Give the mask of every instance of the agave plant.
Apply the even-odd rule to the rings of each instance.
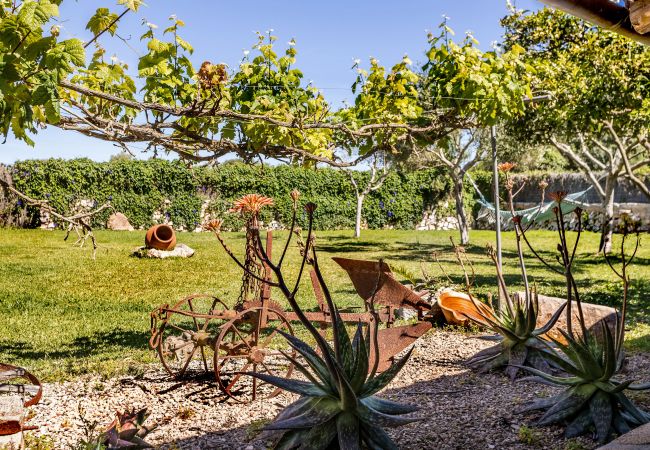
[[[536,401],[524,407],[521,411],[546,410],[538,422],[539,425],[566,424],[566,437],[578,436],[593,430],[598,441],[605,442],[615,433],[622,434],[639,425],[650,422],[650,414],[639,409],[625,394],[625,389],[640,390],[650,389],[650,384],[633,384],[633,380],[622,380],[617,377],[624,359],[623,348],[629,285],[630,281],[627,268],[633,260],[639,245],[639,236],[636,234],[636,246],[631,256],[627,258],[625,245],[628,234],[624,228],[621,243],[621,267],[617,270],[605,252],[605,259],[616,275],[623,281],[623,295],[620,318],[617,322],[613,333],[605,321],[601,321],[598,334],[587,329],[582,311],[578,288],[572,273],[572,267],[581,232],[581,211],[577,209],[578,221],[578,231],[573,250],[569,251],[561,203],[565,195],[561,191],[551,197],[559,204],[554,208],[560,240],[559,245],[561,268],[557,269],[541,258],[537,252],[532,251],[545,265],[566,276],[568,302],[567,313],[567,331],[560,330],[567,343],[554,340],[557,351],[550,347],[548,352],[543,353],[545,358],[565,371],[567,376],[557,377],[530,367],[524,368],[543,382],[565,388],[559,395]],[[579,333],[574,333],[572,327],[571,304],[574,300],[578,311]]]
[[[607,441],[613,433],[624,434],[634,427],[650,422],[650,414],[639,409],[625,394],[626,389],[639,390],[650,389],[650,383],[643,385],[635,385],[632,380],[619,380],[613,379],[623,361],[622,352],[616,350],[619,344],[612,334],[609,327],[602,321],[601,328],[602,339],[597,339],[595,334],[588,331],[586,336],[577,338],[561,330],[567,344],[554,340],[562,355],[550,351],[544,355],[568,373],[566,377],[556,377],[532,368],[525,368],[539,377],[542,381],[566,388],[556,396],[538,400],[524,407],[521,411],[546,410],[542,417],[538,420],[537,425],[546,425],[567,423],[565,434],[567,438],[583,435],[593,427],[599,443]]]
[[[144,423],[148,417],[148,410],[144,408],[136,411],[135,409],[127,410],[121,413],[118,411],[114,420],[106,427],[104,431],[97,436],[83,443],[82,446],[85,450],[106,450],[131,449],[135,450],[139,449],[154,448],[144,440],[144,437],[156,427],[154,426],[145,426]]]
[[[304,377],[305,381],[278,377],[259,373],[248,374],[290,392],[298,394],[300,398],[283,410],[265,429],[277,435],[275,449],[319,449],[338,448],[348,450],[360,449],[363,445],[371,449],[397,449],[396,445],[382,428],[404,425],[420,419],[402,415],[416,411],[416,407],[404,405],[374,396],[393,379],[408,360],[412,349],[382,374],[377,374],[378,348],[375,341],[371,346],[371,325],[377,332],[378,320],[373,321],[365,332],[361,323],[357,325],[356,331],[351,339],[324,281],[313,244],[312,223],[316,205],[308,202],[305,206],[309,222],[309,230],[306,240],[299,241],[303,258],[295,286],[291,289],[286,282],[282,269],[282,262],[289,244],[288,240],[278,262],[274,264],[265,252],[257,228],[253,228],[257,243],[257,255],[274,272],[276,280],[272,285],[280,289],[305,327],[316,341],[319,352],[297,338],[279,331],[303,359],[304,363],[285,353],[285,356]],[[333,344],[328,343],[305,315],[295,299],[302,273],[307,263],[312,265],[332,314]],[[294,229],[298,195],[292,194],[294,210],[291,230]],[[370,368],[371,355],[374,351],[374,363]]]
[[[483,338],[498,341],[496,345],[480,351],[467,362],[469,366],[481,373],[503,368],[512,381],[517,377],[521,367],[532,367],[544,372],[551,372],[551,366],[543,355],[550,350],[541,338],[554,327],[564,310],[566,303],[557,309],[546,324],[537,329],[539,308],[538,295],[535,289],[530,287],[525,263],[523,255],[522,240],[525,232],[520,219],[514,212],[513,184],[507,173],[515,166],[511,163],[502,163],[499,168],[506,176],[506,184],[515,232],[519,265],[525,290],[523,298],[509,295],[503,274],[494,248],[488,245],[488,254],[496,269],[499,294],[499,304],[491,315],[486,314],[482,308],[477,307],[476,310],[483,320],[471,319],[498,335]],[[470,295],[471,301],[475,302],[474,298]]]
[[[532,367],[544,372],[551,372],[551,367],[545,358],[545,353],[549,351],[547,345],[542,341],[541,337],[550,331],[558,320],[562,313],[565,305],[561,306],[544,326],[536,328],[538,313],[538,296],[536,290],[531,290],[525,294],[525,298],[517,297],[506,302],[507,308],[502,310],[498,309],[491,316],[484,313],[482,309],[477,307],[477,311],[483,320],[472,319],[498,335],[494,336],[482,337],[486,339],[499,341],[496,345],[483,350],[474,355],[467,363],[472,368],[481,373],[503,368],[512,381],[516,378],[522,366]]]

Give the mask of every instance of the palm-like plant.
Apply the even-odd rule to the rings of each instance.
[[[547,346],[541,338],[552,329],[560,317],[566,305],[564,304],[556,310],[550,319],[544,326],[537,328],[539,308],[537,291],[530,287],[523,255],[522,242],[525,230],[522,226],[520,218],[514,214],[514,197],[512,180],[508,178],[508,173],[515,165],[511,163],[503,163],[498,168],[506,174],[506,184],[515,232],[519,264],[522,280],[525,288],[524,297],[510,295],[494,248],[488,245],[488,254],[496,269],[500,300],[492,315],[485,314],[482,308],[476,308],[483,321],[472,319],[497,334],[493,337],[485,337],[485,339],[496,340],[497,344],[479,352],[468,361],[468,365],[482,373],[497,369],[504,369],[507,376],[514,380],[522,367],[532,367],[545,372],[550,372],[551,368],[543,354],[549,351]],[[470,296],[474,303],[474,298]]]
[[[538,313],[538,296],[536,290],[531,290],[525,294],[525,298],[508,299],[506,309],[496,309],[493,315],[486,315],[481,308],[476,308],[483,321],[473,320],[497,334],[483,339],[499,341],[496,345],[483,350],[474,355],[466,364],[481,373],[503,368],[508,376],[514,381],[522,366],[532,367],[544,372],[550,372],[551,368],[544,356],[549,350],[546,344],[540,338],[551,330],[563,312],[565,305],[561,306],[543,327],[536,328]]]
[[[257,228],[253,226],[251,230],[256,246],[256,256],[275,273],[276,281],[264,280],[251,271],[250,276],[279,289],[287,299],[293,310],[317,343],[319,353],[301,340],[279,330],[289,343],[304,359],[304,363],[289,355],[285,355],[303,375],[307,381],[282,378],[256,372],[247,374],[301,396],[285,409],[265,429],[280,433],[274,448],[283,449],[319,449],[338,448],[348,450],[360,449],[363,444],[371,449],[397,449],[396,445],[382,428],[403,425],[420,419],[402,416],[418,409],[374,396],[393,379],[408,360],[411,350],[384,373],[377,374],[378,348],[376,341],[371,345],[370,336],[376,336],[378,321],[376,316],[365,333],[362,324],[358,324],[353,339],[349,335],[324,281],[313,242],[312,225],[316,204],[309,203],[304,206],[310,223],[306,240],[299,241],[303,258],[295,285],[291,290],[284,277],[282,265],[293,231],[278,262],[274,264],[266,253]],[[302,274],[306,264],[312,264],[332,316],[333,345],[329,344],[304,314],[295,299]],[[291,230],[294,230],[298,198],[298,194],[292,194],[294,209]],[[371,348],[375,354],[373,368],[369,365]],[[234,258],[233,253],[226,248],[227,253]],[[370,327],[374,327],[375,333],[371,333]],[[237,261],[240,266],[246,270],[245,266]]]
[[[567,344],[553,340],[562,353],[547,352],[544,356],[563,369],[569,375],[565,377],[557,377],[532,368],[525,368],[546,382],[565,388],[561,393],[553,397],[538,400],[522,408],[522,412],[537,410],[546,410],[537,423],[541,425],[549,425],[559,423],[568,423],[564,434],[569,438],[587,433],[593,426],[598,442],[603,443],[614,433],[623,434],[635,427],[650,421],[650,415],[636,407],[625,394],[626,389],[642,390],[650,388],[650,384],[634,385],[632,380],[621,381],[613,378],[620,368],[623,359],[619,344],[603,320],[601,327],[602,340],[589,331],[585,337],[573,337],[562,331]]]
[[[523,232],[523,237],[535,255],[548,267],[566,277],[568,302],[567,313],[567,331],[560,330],[567,343],[553,340],[558,352],[549,346],[549,351],[544,353],[545,358],[566,372],[567,377],[557,377],[530,367],[525,368],[543,382],[565,388],[559,395],[536,401],[524,407],[521,411],[546,410],[537,424],[546,425],[558,423],[568,424],[565,431],[567,437],[580,436],[593,428],[597,439],[601,443],[607,441],[614,432],[622,434],[639,425],[650,422],[650,415],[636,407],[625,394],[626,389],[644,390],[650,388],[650,384],[633,384],[633,380],[621,380],[616,377],[624,359],[623,347],[628,294],[630,280],[627,269],[635,257],[639,244],[638,233],[636,237],[636,246],[630,258],[626,256],[625,245],[629,230],[624,226],[621,244],[621,269],[616,269],[606,253],[604,258],[623,283],[623,297],[620,317],[613,333],[605,321],[600,321],[600,333],[596,334],[586,328],[577,285],[572,274],[572,267],[581,232],[581,211],[577,208],[578,222],[578,231],[573,250],[569,251],[561,203],[566,194],[559,192],[551,197],[559,204],[554,208],[560,241],[559,245],[561,269],[553,267],[535,252]],[[574,334],[572,327],[571,304],[574,300],[577,306],[580,333]]]

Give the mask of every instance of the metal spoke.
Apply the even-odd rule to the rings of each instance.
[[[196,351],[197,346],[194,346],[194,347],[191,352],[185,363],[178,376],[180,377],[184,375],[186,370],[194,355]]]
[[[201,355],[202,357],[203,363],[206,373],[210,371],[209,370],[205,354],[204,347],[205,346],[200,346]]]
[[[167,325],[172,327],[182,332],[183,333],[187,332],[189,333],[193,333],[193,331],[191,330],[182,328],[176,325],[171,323],[172,322],[168,322]]]
[[[240,338],[248,348],[252,350],[252,348],[247,341],[241,334],[237,328],[238,327],[234,326],[232,327],[235,332]]]
[[[195,312],[193,306],[191,297],[187,302],[189,306],[190,311],[193,313]],[[192,318],[194,323],[197,330],[197,331],[200,330],[197,319],[196,318],[194,315],[191,315]]]
[[[228,392],[230,392],[232,387],[239,379],[243,373],[251,364],[250,362],[245,365],[244,366],[240,371],[236,372],[236,374],[234,378],[225,389]]]

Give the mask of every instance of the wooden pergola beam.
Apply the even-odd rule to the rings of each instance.
[[[575,16],[602,27],[626,36],[646,45],[650,45],[650,34],[641,34],[633,25],[630,16],[630,11],[626,6],[614,2],[610,0],[540,0],[545,4],[562,10]],[[635,14],[635,20],[638,16],[638,10],[642,13],[647,10],[640,5],[636,5]],[[635,21],[637,28],[643,30],[643,24]],[[647,8],[650,8],[650,3],[643,1]],[[642,2],[642,0],[634,0],[632,3]],[[650,20],[647,13],[644,20]]]

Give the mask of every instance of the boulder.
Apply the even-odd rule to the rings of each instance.
[[[650,449],[650,423],[648,423],[628,432],[615,440],[604,446],[599,448],[599,450],[646,450]]]
[[[600,332],[600,327],[599,322],[603,319],[614,334],[618,313],[614,308],[601,305],[586,303],[582,303],[582,308],[587,328],[591,331],[598,335]],[[539,295],[539,311],[537,323],[538,328],[546,324],[555,312],[566,300],[561,298]],[[566,310],[555,325],[547,335],[561,341],[565,341],[559,330],[566,330]],[[572,304],[572,321],[574,333],[580,333],[578,310],[574,301]],[[524,292],[517,292],[516,296],[523,296]]]
[[[109,216],[107,223],[107,228],[111,230],[122,231],[132,231],[134,230],[133,226],[129,223],[128,219],[123,213],[117,212]]]
[[[152,248],[140,247],[133,251],[133,256],[143,258],[154,258],[163,259],[173,257],[188,258],[194,255],[195,251],[188,246],[184,244],[177,244],[173,250],[160,250]]]
[[[0,448],[23,448],[23,434],[21,429],[24,422],[25,414],[22,397],[16,395],[2,395],[0,398],[0,428],[3,432],[0,436]]]

